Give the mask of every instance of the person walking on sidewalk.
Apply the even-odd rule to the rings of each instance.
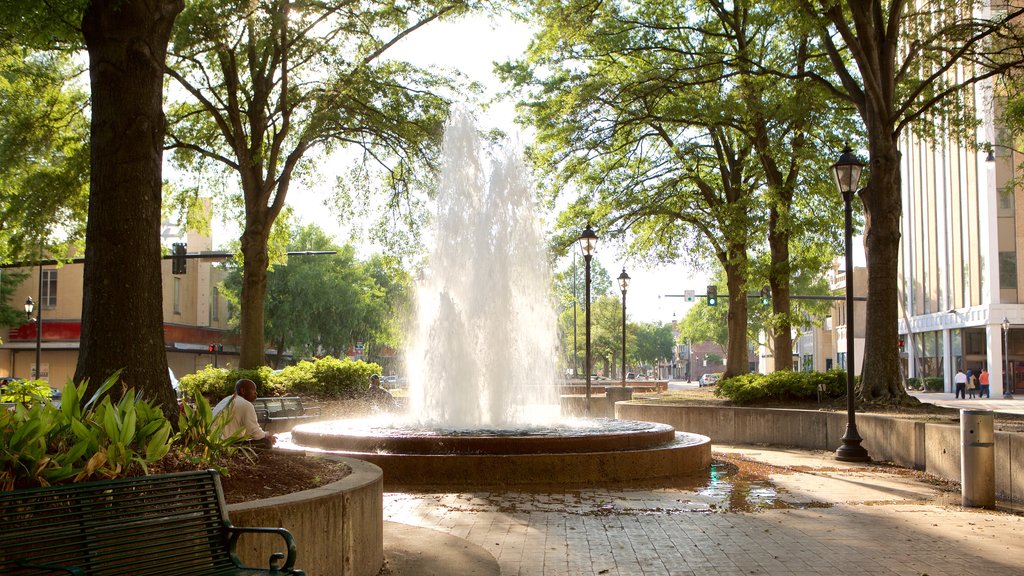
[[[968,396],[969,398],[974,399],[978,385],[978,378],[976,374],[969,370],[967,373],[967,385],[966,385]]]
[[[954,377],[955,391],[955,398],[966,398],[965,390],[966,391],[967,378],[966,374],[960,368]]]
[[[990,391],[989,374],[986,368],[983,368],[979,377],[979,381],[980,385],[978,397],[990,398]]]

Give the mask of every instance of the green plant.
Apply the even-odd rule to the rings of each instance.
[[[49,401],[50,397],[51,389],[46,380],[16,380],[5,385],[0,393],[0,402],[21,403],[28,403],[35,402],[40,403]]]
[[[213,467],[226,476],[228,471],[217,463],[240,452],[251,459],[253,455],[252,450],[242,445],[242,430],[237,431],[234,435],[225,437],[223,431],[226,424],[226,419],[213,417],[211,406],[202,395],[198,394],[191,398],[191,402],[184,402],[178,419],[179,431],[174,437],[175,446],[179,454],[188,460],[195,467]]]
[[[0,489],[10,489],[16,486],[44,486],[72,479],[79,481],[98,477],[109,478],[125,475],[138,468],[146,473],[148,465],[160,459],[169,451],[171,426],[160,410],[128,390],[116,404],[105,395],[118,381],[119,373],[114,373],[87,402],[82,402],[87,383],[65,385],[60,408],[38,402],[28,406],[19,404],[12,410],[0,410]]]
[[[236,381],[243,378],[251,380],[256,384],[258,396],[271,396],[280,395],[284,390],[278,383],[278,379],[271,369],[266,366],[250,370],[231,370],[216,368],[208,364],[204,369],[192,374],[186,375],[180,378],[179,385],[182,392],[191,396],[202,395],[211,400],[218,400],[233,393]]]
[[[931,392],[942,392],[945,388],[945,381],[943,377],[925,377],[924,382],[924,390]]]
[[[780,371],[769,374],[750,373],[722,380],[717,385],[714,395],[727,398],[738,404],[747,404],[760,401],[805,400],[816,399],[820,395],[826,398],[838,397],[845,393],[845,372],[840,370],[831,370],[825,373]]]
[[[908,377],[906,380],[906,388],[909,390],[922,390],[924,386],[922,379],[917,377]]]
[[[328,356],[312,362],[304,361],[284,369],[278,377],[280,386],[291,393],[312,395],[335,398],[356,398],[361,396],[367,388],[370,375],[382,372],[379,364],[347,359],[338,359]]]

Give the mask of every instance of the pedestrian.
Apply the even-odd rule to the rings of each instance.
[[[256,384],[250,379],[241,379],[235,382],[234,393],[221,400],[212,410],[212,414],[215,418],[223,412],[227,418],[222,431],[222,437],[227,438],[238,435],[243,442],[255,447],[270,448],[276,443],[276,438],[273,434],[269,434],[260,427],[253,402],[257,397]]]
[[[989,374],[986,368],[983,367],[982,371],[979,377],[980,388],[979,391],[979,398],[985,397],[986,398],[990,398],[990,391]]]
[[[962,398],[966,399],[966,393],[965,395],[967,380],[967,375],[960,368],[954,377],[955,391],[955,398]]]
[[[970,399],[975,399],[976,391],[978,387],[978,378],[976,374],[969,370],[967,373],[967,382],[966,386],[968,395]]]
[[[394,411],[397,407],[397,403],[391,393],[382,387],[379,375],[373,374],[370,378],[370,383],[367,392],[367,397],[373,409],[378,412],[389,412]]]

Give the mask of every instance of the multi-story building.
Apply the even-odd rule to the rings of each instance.
[[[1017,266],[1024,243],[1024,208],[1016,200],[1015,175],[1024,155],[1008,144],[997,129],[998,107],[981,103],[993,102],[990,87],[978,86],[975,96],[981,110],[980,142],[995,142],[978,151],[947,138],[934,142],[923,141],[908,132],[903,143],[903,216],[900,264],[901,292],[899,330],[906,347],[902,358],[907,376],[942,377],[950,391],[952,376],[958,369],[978,371],[987,367],[993,394],[1006,390],[1010,393],[1024,393],[1024,298],[1020,292],[1024,282],[1024,268]]]
[[[234,363],[237,356],[236,339],[228,332],[230,309],[228,301],[219,295],[217,284],[223,280],[224,270],[214,265],[216,258],[206,259],[188,259],[185,274],[172,274],[172,261],[162,260],[164,333],[168,365],[176,375],[191,373],[211,363],[224,367]],[[11,297],[15,306],[32,297],[36,309],[32,316],[42,315],[42,328],[39,346],[40,365],[39,376],[58,388],[74,375],[79,348],[83,286],[83,263],[69,263],[61,265],[42,265],[20,270],[28,275]],[[30,378],[36,373],[37,323],[28,319],[21,325],[10,327],[0,346],[0,376]],[[211,238],[190,232],[186,239],[189,254],[210,252],[212,245]],[[210,352],[210,344],[222,346],[214,352]]]

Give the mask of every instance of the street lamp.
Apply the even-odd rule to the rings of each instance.
[[[42,321],[41,315],[42,311],[42,307],[40,306],[33,320],[32,313],[35,308],[35,304],[32,298],[28,297],[25,302],[24,307],[27,321],[31,322],[35,322],[36,338],[35,371],[32,375],[33,379],[38,379],[41,366],[41,343]],[[41,303],[41,294],[40,301]]]
[[[1012,382],[1010,374],[1010,366],[1008,354],[1008,334],[1011,326],[1008,318],[1004,317],[1002,322],[1003,336],[1004,369],[1003,394],[1003,399],[1013,399]]]
[[[846,430],[841,440],[843,444],[836,450],[836,459],[842,461],[862,462],[870,461],[867,451],[861,445],[862,439],[857,431],[856,424],[854,396],[854,369],[855,365],[854,326],[853,262],[851,245],[852,241],[852,197],[857,190],[861,174],[865,166],[852,152],[850,148],[846,146],[836,163],[830,168],[837,188],[843,197],[845,209],[844,227],[846,278],[846,307],[847,347],[846,356],[847,402],[848,421]]]
[[[625,387],[626,373],[626,296],[628,287],[630,282],[630,278],[623,267],[622,271],[618,279],[619,284],[622,295],[622,386]]]
[[[586,388],[585,409],[586,416],[590,417],[591,397],[591,281],[590,263],[599,238],[588,223],[585,229],[579,237],[579,244],[585,260],[585,357]]]

